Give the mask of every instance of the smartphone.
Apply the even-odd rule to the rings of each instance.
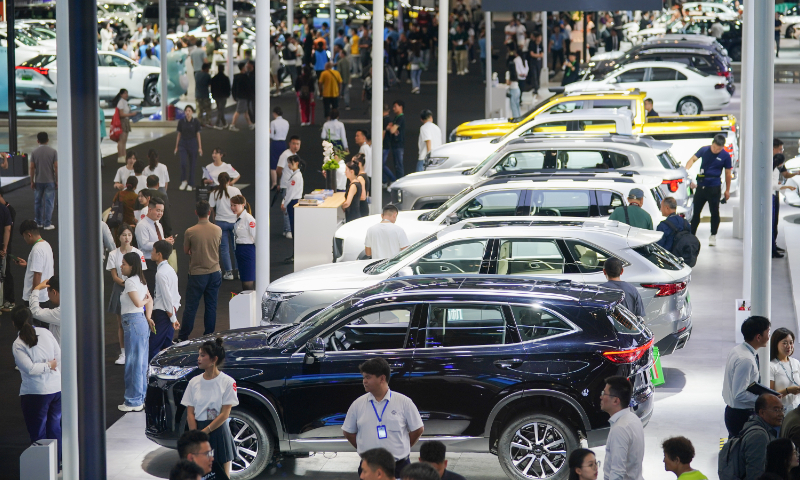
[[[12,254],[8,253],[7,252],[7,256],[13,260],[15,260],[15,261],[20,259],[20,257],[18,257]]]

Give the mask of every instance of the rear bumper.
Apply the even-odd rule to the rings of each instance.
[[[655,347],[658,347],[660,355],[668,355],[675,352],[675,351],[684,347],[690,338],[692,330],[692,325],[691,322],[681,330],[666,336],[656,343]]]
[[[49,94],[45,89],[37,86],[20,86],[18,81],[16,88],[16,95],[18,98],[45,101],[51,101],[55,98]]]

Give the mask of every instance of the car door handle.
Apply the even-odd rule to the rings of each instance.
[[[445,266],[440,266],[440,271],[445,272],[449,272],[450,270],[450,268]]]
[[[389,365],[393,368],[401,368],[405,367],[405,362],[396,362]]]
[[[521,359],[513,358],[511,359],[503,359],[497,360],[493,362],[497,367],[506,369],[511,368],[515,368],[519,366],[525,362]]]

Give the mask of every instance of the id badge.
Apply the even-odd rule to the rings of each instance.
[[[378,439],[386,439],[388,435],[387,434],[386,426],[380,425],[378,426],[377,427],[377,431]]]

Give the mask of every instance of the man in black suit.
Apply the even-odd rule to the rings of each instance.
[[[615,28],[610,28],[609,30],[610,36],[605,39],[605,52],[618,51],[620,48],[620,43],[622,39],[617,29]]]

